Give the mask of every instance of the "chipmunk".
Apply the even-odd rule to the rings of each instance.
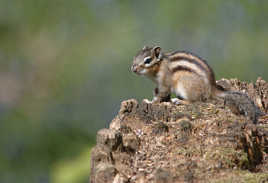
[[[222,87],[216,84],[215,76],[212,69],[205,60],[191,53],[182,51],[178,51],[167,53],[161,52],[160,46],[152,47],[145,46],[142,50],[140,50],[134,58],[131,68],[132,71],[137,74],[146,76],[156,83],[157,87],[154,91],[154,97],[153,102],[159,102],[170,101],[170,97],[171,93],[174,93],[180,101],[192,102],[199,101],[204,101],[210,98],[223,98],[227,106],[236,114],[243,114],[250,117],[252,121],[256,123],[257,117],[260,113],[260,111],[250,98],[244,93],[233,91],[227,91]]]

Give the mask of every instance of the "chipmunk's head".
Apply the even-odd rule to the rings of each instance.
[[[136,56],[134,58],[133,63],[131,67],[131,70],[135,73],[141,75],[145,75],[152,74],[152,72],[156,72],[157,68],[159,68],[160,62],[162,58],[161,49],[161,48],[157,46],[155,47],[150,47],[144,46],[142,50],[140,50]]]

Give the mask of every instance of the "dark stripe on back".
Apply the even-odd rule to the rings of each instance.
[[[193,70],[191,68],[179,65],[178,66],[172,69],[172,73],[174,73],[178,71],[184,71],[193,73],[197,74],[199,73],[197,73]]]
[[[189,61],[187,62],[192,63],[198,66],[202,71],[206,72],[208,70],[205,68],[198,62],[193,59],[191,59],[187,57],[182,56],[178,56],[176,57],[172,57],[174,58],[170,59],[171,62],[183,60],[184,61]]]
[[[216,84],[215,77],[214,73],[211,67],[207,64],[206,60],[205,60],[198,56],[192,53],[185,51],[176,51],[169,53],[166,55],[170,58],[171,57],[170,61],[172,62],[182,60],[188,61],[188,62],[196,64],[200,69],[206,72],[209,72],[210,76],[209,77],[211,84],[215,85]],[[193,57],[195,57],[201,61],[207,68],[204,67],[200,62],[186,56],[178,55],[180,56],[174,56],[177,54],[181,54],[179,53],[189,55]]]
[[[206,60],[195,54],[191,52],[187,51],[173,51],[173,52],[166,54],[169,56],[173,56],[180,53],[183,54],[189,55],[193,57],[195,57],[200,60],[204,62],[202,63],[206,63],[204,64],[209,67],[209,66]]]

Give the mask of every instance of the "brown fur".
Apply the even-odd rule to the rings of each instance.
[[[133,61],[132,70],[138,74],[145,75],[157,83],[157,90],[159,91],[157,95],[158,98],[165,97],[172,92],[179,95],[183,94],[184,96],[179,97],[184,98],[190,101],[198,101],[207,99],[207,98],[220,96],[225,92],[218,88],[217,87],[215,80],[214,72],[206,62],[206,61],[195,55],[187,52],[176,51],[171,53],[162,53],[161,58],[156,57],[155,47],[146,47],[137,53]],[[144,58],[149,56],[152,58],[151,65],[144,65]],[[142,73],[142,70],[146,70],[146,73]],[[156,60],[160,58],[160,62]],[[174,63],[171,68],[171,63]],[[178,63],[177,67],[175,62]],[[177,87],[179,84],[179,90]]]
[[[222,88],[217,86],[214,73],[210,66],[201,58],[190,53],[177,51],[175,52],[165,54],[160,52],[162,48],[158,47],[151,48],[149,47],[145,47],[134,57],[133,64],[131,68],[132,71],[138,74],[147,76],[157,83],[157,87],[154,91],[154,101],[156,102],[169,101],[171,92],[175,93],[179,99],[185,99],[187,102],[202,101],[212,97],[223,97],[226,105],[228,105],[233,112],[243,114],[250,117],[255,123],[259,114],[257,108],[247,95],[238,92],[226,91]]]
[[[191,60],[195,62],[202,67],[199,68],[206,70],[206,71],[208,74],[209,79],[212,85],[216,85],[215,79],[215,75],[211,67],[207,64],[205,60],[200,58],[201,57],[196,56],[191,53],[185,52],[176,51],[176,52],[171,53],[169,54],[169,58],[171,61],[175,61],[183,59],[187,60]]]
[[[211,93],[209,87],[205,84],[203,79],[199,76],[193,73],[185,71],[181,71],[174,74],[172,80],[173,78],[173,86],[176,87],[177,85],[181,85],[184,87],[185,91],[187,93],[188,99],[186,99],[192,102],[195,101],[201,101],[205,100],[209,98]]]

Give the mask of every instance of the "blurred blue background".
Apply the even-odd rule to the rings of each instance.
[[[89,178],[90,148],[95,144],[95,136],[98,129],[106,127],[118,111],[121,101],[131,98],[152,98],[153,82],[130,73],[130,67],[134,54],[145,45],[160,45],[164,51],[185,50],[193,52],[206,59],[215,71],[217,79],[236,77],[242,80],[254,82],[259,75],[268,80],[268,49],[268,0],[252,0],[222,1],[208,0],[201,1],[185,0],[170,1],[150,0],[146,1],[110,0],[0,0],[0,183],[87,183]]]

